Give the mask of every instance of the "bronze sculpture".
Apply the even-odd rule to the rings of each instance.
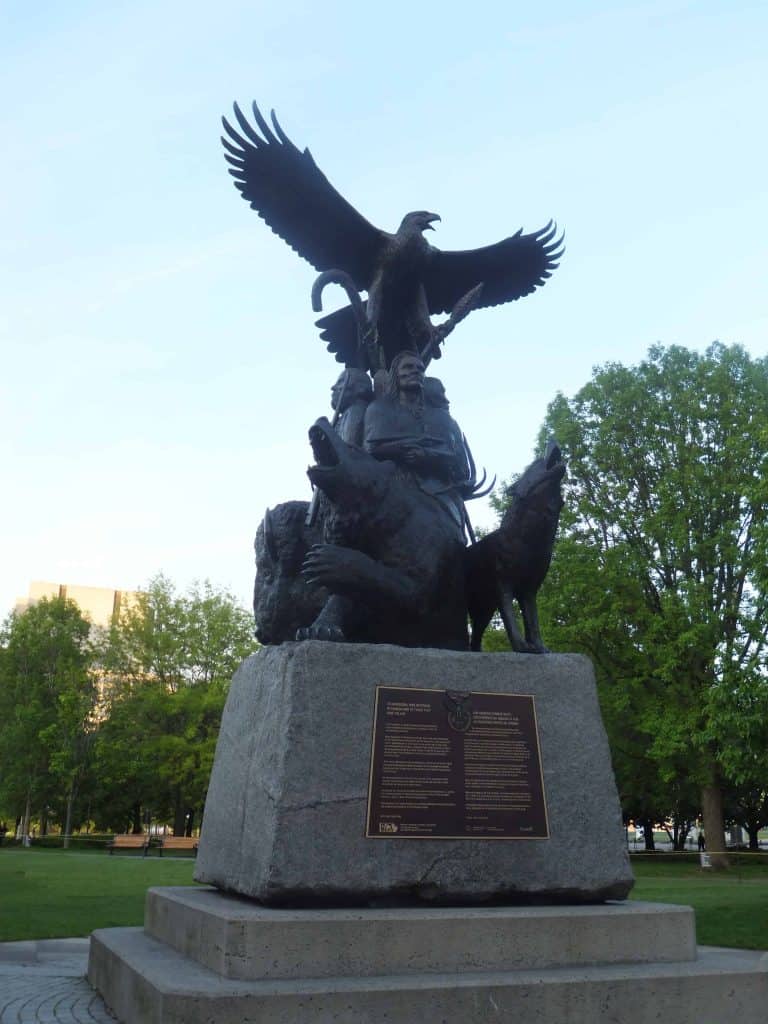
[[[431,316],[450,312],[459,318],[467,312],[461,307],[481,308],[522,298],[543,284],[557,266],[563,250],[553,222],[536,232],[524,235],[521,230],[500,242],[473,250],[445,252],[429,245],[422,234],[441,218],[433,212],[417,211],[406,214],[395,234],[374,227],[340,195],[317,166],[308,149],[300,151],[284,133],[273,111],[271,128],[254,102],[252,106],[257,132],[235,103],[234,110],[240,133],[223,117],[227,137],[221,137],[236,187],[264,221],[298,253],[320,271],[342,271],[357,290],[369,292],[365,310],[369,350],[367,370],[387,369],[395,353],[410,348],[426,358],[436,358],[445,333],[431,323]],[[318,321],[329,349],[345,364],[354,366],[358,343],[358,322],[352,304]]]
[[[316,490],[311,503],[288,502],[267,513],[257,536],[259,563],[254,600],[258,636],[268,644],[291,638],[383,643],[462,650],[468,649],[467,617],[472,619],[472,650],[480,650],[481,634],[499,607],[514,650],[543,654],[534,598],[548,568],[561,503],[560,486],[565,467],[553,447],[529,468],[513,490],[512,504],[499,529],[476,544],[465,502],[486,492],[463,433],[451,414],[441,381],[424,376],[429,361],[440,357],[445,336],[473,309],[516,300],[541,286],[556,268],[563,249],[552,222],[531,235],[519,232],[491,246],[462,252],[444,252],[430,245],[423,235],[440,217],[426,210],[406,214],[395,234],[376,229],[335,190],[309,154],[292,144],[272,112],[270,127],[254,102],[255,129],[235,103],[238,131],[224,118],[226,158],[238,189],[274,232],[321,272],[312,291],[313,308],[320,312],[322,291],[329,282],[345,288],[349,305],[316,321],[329,350],[347,367],[332,388],[333,423],[322,417],[309,431],[315,462],[307,472]],[[511,602],[520,603],[526,637],[518,630]],[[431,322],[440,313],[451,314],[441,324]]]
[[[326,542],[309,550],[301,573],[309,586],[325,586],[331,595],[317,619],[298,635],[300,639],[326,639],[467,650],[467,615],[464,588],[464,539],[461,526],[431,494],[403,476],[400,468],[390,459],[380,460],[368,453],[344,443],[326,419],[319,419],[309,432],[316,463],[307,472],[314,485],[323,491],[331,506],[325,529]]]
[[[363,442],[364,420],[367,408],[373,397],[372,383],[369,376],[362,370],[355,368],[348,368],[341,373],[331,389],[331,406],[338,418],[335,426],[342,439],[350,444],[361,447]]]
[[[502,517],[499,527],[466,551],[467,602],[472,627],[471,650],[481,650],[482,636],[495,611],[499,610],[513,650],[522,653],[547,653],[539,629],[536,596],[549,568],[562,504],[561,483],[566,471],[558,444],[551,440],[543,457],[535,460],[509,489],[510,504]],[[519,631],[514,605],[519,605],[523,621],[524,635]]]
[[[305,586],[300,574],[301,568],[310,548],[323,541],[322,523],[306,524],[309,501],[287,501],[267,510],[257,530],[254,543],[256,566],[256,576],[254,584],[253,606],[257,640],[264,645],[276,645],[295,638],[297,630],[312,623],[323,607],[329,595],[322,588]]]

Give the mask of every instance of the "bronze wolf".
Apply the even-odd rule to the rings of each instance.
[[[565,470],[559,446],[551,440],[543,457],[535,460],[509,489],[510,504],[503,516],[500,527],[466,550],[468,609],[472,628],[471,649],[479,652],[483,634],[495,612],[499,609],[512,649],[522,653],[547,653],[539,629],[536,596],[550,566],[556,531],[562,506],[561,485]],[[515,614],[514,602],[519,605],[523,620],[524,636],[520,633]]]

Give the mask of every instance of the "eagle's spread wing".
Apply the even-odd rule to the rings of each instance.
[[[320,337],[326,344],[327,351],[335,356],[336,361],[348,365],[353,365],[358,353],[358,332],[356,319],[351,305],[347,305],[327,315],[316,321],[316,326],[321,329]]]
[[[272,130],[254,102],[252,110],[261,135],[252,127],[236,104],[234,110],[242,135],[222,118],[228,138],[221,136],[236,187],[272,230],[319,271],[339,268],[348,272],[359,290],[367,290],[373,277],[381,249],[388,236],[368,222],[337,192],[315,163],[308,149],[301,152],[284,133],[272,111]]]
[[[462,297],[475,286],[482,283],[483,289],[476,308],[492,306],[518,299],[530,293],[543,284],[557,266],[563,251],[562,238],[556,239],[556,226],[551,222],[540,231],[522,235],[522,229],[514,235],[493,245],[473,250],[451,252],[432,249],[424,281],[430,314],[449,312]]]

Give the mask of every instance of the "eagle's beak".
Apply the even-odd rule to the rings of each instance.
[[[428,218],[429,222],[426,226],[426,229],[431,230],[436,230],[432,226],[432,222],[437,221],[441,221],[441,217],[436,214],[430,214]]]

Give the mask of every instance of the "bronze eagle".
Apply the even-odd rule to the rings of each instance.
[[[272,110],[270,127],[254,101],[252,108],[258,132],[234,103],[234,111],[240,132],[222,117],[227,137],[221,137],[236,187],[268,226],[319,271],[342,271],[358,291],[369,293],[364,308],[368,328],[385,369],[398,351],[409,349],[431,356],[438,356],[443,335],[429,317],[446,312],[464,316],[469,308],[488,307],[515,300],[534,291],[549,278],[564,250],[552,221],[539,231],[523,235],[522,230],[492,245],[467,251],[442,251],[430,245],[423,235],[440,216],[426,211],[407,213],[395,234],[381,230],[368,221],[332,186],[307,149],[300,151],[286,135]],[[323,341],[340,362],[355,366],[359,343],[359,324],[351,304],[317,321]],[[367,369],[379,369],[368,360]]]

